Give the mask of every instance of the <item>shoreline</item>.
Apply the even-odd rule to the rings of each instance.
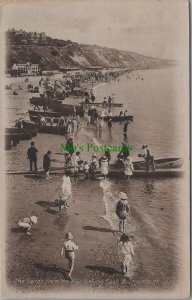
[[[142,194],[136,200],[137,190],[143,190],[144,181],[140,180],[136,183],[134,179],[129,182],[116,182],[115,186],[112,181],[108,181],[112,186],[101,187],[103,182],[83,181],[72,181],[73,196],[71,206],[68,210],[65,218],[60,220],[52,207],[50,211],[36,202],[45,201],[52,203],[56,196],[57,190],[62,186],[61,178],[54,176],[49,182],[16,177],[9,175],[8,180],[10,193],[9,206],[8,234],[9,238],[8,247],[10,261],[9,266],[9,277],[14,284],[14,278],[20,278],[21,282],[16,281],[16,285],[27,292],[40,290],[68,291],[78,289],[82,282],[82,289],[99,292],[102,288],[106,291],[135,291],[139,289],[156,289],[164,287],[166,291],[174,286],[176,278],[171,274],[172,261],[166,266],[167,260],[162,258],[163,265],[159,266],[156,260],[160,255],[169,256],[167,249],[163,247],[164,240],[157,241],[161,236],[156,225],[156,219],[159,221],[166,209],[160,210],[168,205],[164,203],[154,209],[146,205],[151,197],[150,193],[146,195]],[[117,218],[111,214],[120,189],[129,194],[131,209],[131,220],[127,225],[128,231],[132,236],[131,238],[135,248],[135,255],[133,271],[133,278],[129,281],[120,274],[120,265],[117,253],[117,244],[119,235],[113,231],[117,229]],[[79,245],[79,251],[77,251],[74,273],[74,282],[70,283],[63,278],[63,271],[67,266],[67,262],[59,259],[61,241],[67,230],[72,232],[74,239]],[[26,234],[12,231],[16,226],[16,221],[19,215],[23,217],[30,214],[39,215],[39,223],[35,227],[31,237],[27,237]],[[51,147],[57,152],[56,144],[63,137],[44,135],[40,135],[34,138],[39,148],[39,154],[41,158],[45,147]],[[89,138],[99,145],[100,141],[94,133],[81,129],[77,142],[84,141]],[[19,148],[19,152],[24,153],[29,141],[23,141]],[[34,287],[30,284],[26,287],[26,280],[35,280]],[[146,181],[146,188],[152,183]],[[114,196],[109,198],[110,192]],[[20,267],[24,265],[22,273]],[[54,287],[51,281],[56,282]],[[22,163],[21,157],[18,163]],[[91,284],[87,288],[87,282]]]

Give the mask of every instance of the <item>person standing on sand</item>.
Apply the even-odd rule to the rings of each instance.
[[[130,156],[126,158],[124,162],[124,166],[125,170],[124,168],[124,173],[127,179],[129,180],[130,178],[130,176],[132,176],[134,171],[133,162],[132,164],[132,159]]]
[[[101,162],[101,172],[104,176],[104,178],[105,180],[108,173],[108,161],[106,157],[107,156],[103,156],[101,159],[100,164]]]
[[[121,267],[122,273],[126,276],[130,275],[128,273],[130,269],[130,264],[134,256],[134,251],[133,246],[129,239],[129,236],[124,233],[123,233],[118,244],[118,250],[121,263]]]
[[[46,179],[47,179],[51,178],[49,176],[49,171],[51,164],[51,153],[52,153],[49,149],[45,155],[44,154],[43,161],[43,168],[46,174]]]
[[[128,202],[126,193],[122,192],[120,192],[119,195],[120,200],[118,202],[116,206],[116,213],[119,218],[119,230],[120,232],[124,232],[125,228],[125,221],[128,216],[128,214],[130,210],[130,206]]]
[[[127,136],[128,126],[130,122],[128,121],[124,123],[123,130],[125,136]],[[124,113],[125,113],[125,112],[124,111]]]
[[[28,148],[27,155],[30,162],[30,171],[33,171],[33,163],[34,165],[34,169],[36,173],[37,171],[37,154],[38,150],[35,146],[35,142],[33,140],[31,143],[31,147]]]
[[[148,173],[150,169],[150,167],[151,165],[154,173],[155,171],[155,161],[154,156],[151,150],[152,149],[149,149],[148,145],[144,144],[142,146],[143,151],[144,149],[144,154],[142,155],[144,158],[146,162],[146,166]]]
[[[111,131],[112,127],[112,121],[111,117],[108,121],[108,130]]]
[[[68,171],[66,171],[63,177],[62,189],[63,195],[66,198],[70,198],[72,194],[71,185],[70,172]]]
[[[68,259],[69,265],[69,273],[68,275],[70,280],[72,280],[72,276],[71,278],[72,272],[74,267],[75,255],[74,251],[77,250],[78,250],[78,245],[72,241],[71,241],[73,238],[72,234],[69,231],[64,238],[68,241],[63,242],[62,248],[61,251],[61,259],[63,258],[63,254],[65,250],[65,258]]]

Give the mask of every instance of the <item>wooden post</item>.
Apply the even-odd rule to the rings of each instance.
[[[5,150],[10,150],[11,148],[11,135],[7,134],[5,136]]]

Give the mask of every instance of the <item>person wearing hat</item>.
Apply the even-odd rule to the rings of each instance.
[[[27,155],[28,158],[30,163],[30,171],[33,171],[33,164],[34,166],[34,171],[37,172],[37,154],[38,150],[35,146],[35,142],[33,140],[31,143],[31,147],[28,148]]]
[[[74,251],[77,250],[78,250],[78,245],[72,241],[73,237],[71,233],[69,232],[67,232],[65,237],[66,241],[64,243],[63,241],[61,252],[61,259],[63,258],[63,254],[65,251],[65,258],[68,259],[69,263],[69,277],[71,281],[72,279],[72,277],[71,277],[74,266],[75,255]]]
[[[59,209],[58,213],[60,216],[64,214],[64,210],[69,208],[70,206],[68,202],[67,196],[66,198],[65,195],[61,194],[60,193],[58,197],[55,201],[56,207],[57,205]]]
[[[66,198],[70,198],[72,194],[71,181],[70,176],[71,174],[69,170],[66,170],[64,175],[63,178],[62,188],[63,196]]]
[[[129,120],[125,122],[123,128],[124,136],[127,136],[128,126],[130,122]],[[124,115],[125,117],[126,110],[124,111]]]
[[[128,145],[127,145],[124,143],[122,143],[122,147],[120,152],[118,153],[117,158],[119,161],[119,165],[121,161],[122,166],[123,165],[123,161],[130,155],[130,151]]]
[[[112,121],[111,117],[108,121],[108,126],[109,132],[112,128]]]
[[[134,169],[132,161],[132,159],[130,156],[126,158],[124,162],[124,173],[127,179],[130,179],[130,176],[134,175],[133,174]]]
[[[77,176],[79,171],[81,169],[82,169],[83,160],[81,159],[80,154],[82,154],[78,151],[77,150],[74,160],[73,164],[74,162],[74,172]]]
[[[148,145],[144,144],[142,146],[143,151],[144,149],[144,154],[142,155],[144,158],[146,162],[147,171],[149,172],[150,166],[151,165],[154,172],[155,172],[155,164],[154,155],[153,155],[151,150],[149,149]]]
[[[106,178],[107,173],[108,175],[108,161],[106,157],[107,156],[103,156],[103,158],[102,156],[100,161],[101,165],[101,172],[104,176],[105,180]]]
[[[104,122],[103,118],[99,118],[98,126],[99,132],[100,133],[102,133],[104,124]]]
[[[30,235],[31,235],[32,227],[33,224],[37,224],[37,218],[36,216],[33,216],[29,217],[25,217],[18,222],[18,226],[22,228],[27,229],[27,234]]]
[[[49,171],[51,164],[51,153],[52,153],[49,149],[45,155],[44,154],[43,161],[43,168],[46,174],[46,179],[47,179],[51,178],[49,176]]]
[[[98,160],[97,155],[95,152],[92,156],[92,158],[90,162],[89,173],[91,179],[95,179],[95,176],[97,171],[99,167],[99,163]]]
[[[122,192],[120,192],[119,195],[120,200],[118,202],[116,206],[116,213],[119,218],[119,230],[120,232],[124,232],[125,226],[125,221],[128,216],[129,210],[130,210],[130,206],[128,202],[126,193]]]
[[[120,240],[118,244],[118,248],[119,256],[121,263],[121,267],[122,273],[126,276],[130,275],[128,274],[130,267],[131,262],[134,256],[134,249],[129,237],[127,234],[123,233],[121,236]]]
[[[86,179],[89,179],[89,170],[90,168],[89,161],[84,161],[84,171]]]
[[[104,97],[103,106],[104,107],[108,106],[107,105],[107,101],[106,97]]]
[[[72,155],[73,154],[75,150],[74,151],[73,138],[71,137],[67,140],[66,147],[67,151]]]

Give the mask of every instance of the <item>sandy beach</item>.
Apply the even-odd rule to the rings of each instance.
[[[7,255],[7,279],[10,286],[17,288],[20,293],[48,291],[63,293],[70,293],[81,289],[86,293],[118,292],[129,291],[134,293],[144,289],[152,291],[163,290],[169,292],[175,285],[178,279],[178,251],[175,242],[178,236],[174,229],[179,227],[178,214],[179,196],[175,199],[170,198],[168,203],[169,194],[165,196],[163,192],[164,187],[171,192],[170,186],[178,186],[175,180],[165,181],[154,181],[132,180],[128,183],[124,180],[116,181],[110,180],[96,181],[72,178],[72,199],[65,215],[60,217],[54,203],[62,184],[62,176],[52,176],[50,180],[30,178],[26,176],[7,175]],[[120,263],[117,248],[120,237],[118,231],[118,220],[115,214],[115,206],[118,200],[118,194],[121,190],[127,193],[131,207],[131,212],[125,229],[129,234],[135,250],[135,255],[131,268],[131,277],[125,278],[121,273]],[[66,142],[67,137],[44,134],[39,134],[33,139],[38,147],[38,167],[42,168],[42,157],[48,149],[53,150],[53,158],[58,158],[54,153],[60,152],[60,144]],[[80,246],[76,254],[75,266],[71,283],[68,278],[68,267],[66,259],[60,260],[61,245],[68,230],[73,234],[75,242]],[[24,170],[29,168],[26,153],[30,141],[22,141],[18,146],[7,153],[7,170],[13,170],[17,169]],[[96,131],[85,128],[85,123],[82,119],[82,129],[74,135],[77,142],[84,145],[89,141],[100,143],[109,142],[108,131],[104,130],[102,137],[98,137]],[[38,224],[34,225],[32,235],[29,236],[19,230],[17,223],[21,217],[32,215],[38,216]],[[103,90],[107,89],[107,93],[115,91],[120,100],[121,95],[117,92],[127,79],[123,77],[120,83],[115,82],[110,84],[95,86],[98,97],[103,97]],[[9,96],[22,99],[26,106],[21,106],[18,115],[30,105],[26,97],[31,96],[25,90],[24,78],[14,78],[14,87],[19,83],[23,87],[18,96]],[[121,144],[117,123],[114,127],[114,142]],[[137,141],[133,140],[133,144],[137,150]],[[82,157],[86,160],[87,154],[82,152]],[[134,136],[130,130],[130,139]],[[37,82],[40,78],[32,78]],[[147,74],[143,77],[148,81]],[[157,201],[161,197],[161,204]],[[71,101],[80,101],[75,98]],[[14,102],[10,99],[9,105]],[[58,159],[62,162],[62,156]],[[130,85],[134,84],[131,80]]]

